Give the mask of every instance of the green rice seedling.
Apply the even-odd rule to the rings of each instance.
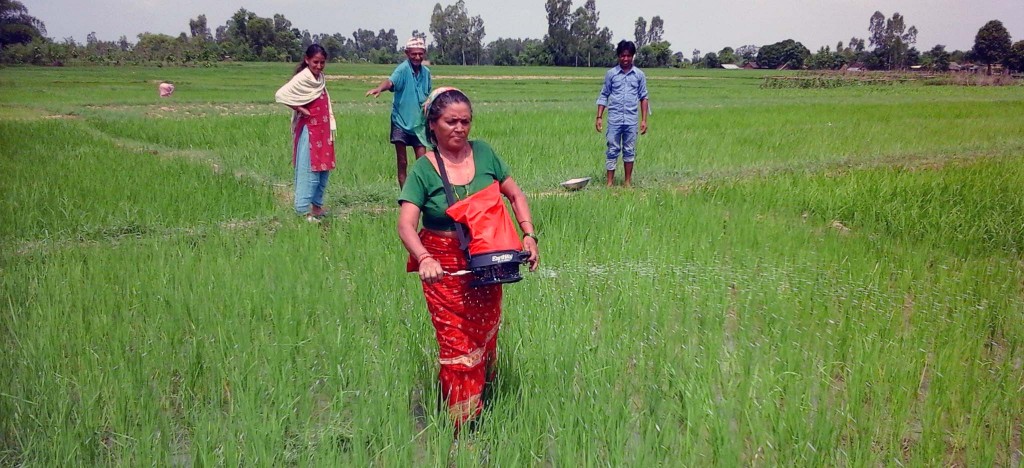
[[[287,64],[234,64],[205,69],[127,69],[58,69],[11,68],[0,71],[0,107],[14,109],[0,120],[4,201],[0,237],[0,415],[2,464],[467,465],[1012,465],[1020,456],[1023,316],[1019,168],[1021,97],[1004,89],[956,89],[905,85],[804,90],[759,88],[762,74],[651,70],[652,130],[640,140],[636,187],[563,192],[556,183],[575,176],[602,177],[604,138],[590,127],[601,70],[434,66],[435,82],[463,87],[474,99],[474,136],[490,141],[526,189],[541,239],[541,268],[506,289],[496,383],[478,427],[453,444],[451,422],[438,404],[436,344],[417,278],[405,272],[406,254],[395,234],[394,154],[385,140],[389,102],[361,95],[391,67],[330,64],[331,94],[340,119],[339,164],[327,192],[332,215],[316,226],[291,217],[288,112],[269,103],[272,92],[291,72]],[[157,79],[173,79],[180,88],[169,101],[154,97]],[[53,157],[67,170],[41,172],[34,161]],[[27,118],[22,109],[66,117],[62,119]]]
[[[148,153],[122,150],[107,142],[93,137],[76,121],[54,121],[19,123],[4,121],[0,125],[5,136],[2,142],[3,192],[1,237],[26,241],[53,239],[80,239],[91,240],[160,234],[167,229],[236,221],[269,216],[275,212],[273,200],[267,192],[255,190],[255,185],[173,158],[159,159]]]

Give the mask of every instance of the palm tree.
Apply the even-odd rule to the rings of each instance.
[[[33,16],[29,15],[26,6],[18,0],[0,0],[0,48],[9,44],[30,42],[34,38],[41,37],[46,34],[45,24]]]

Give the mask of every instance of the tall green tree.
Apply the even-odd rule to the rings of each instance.
[[[1009,69],[1014,72],[1024,72],[1024,40],[1013,43],[1011,47],[1010,52],[1005,61],[1006,64]]]
[[[545,4],[548,26],[548,31],[543,41],[547,53],[554,65],[563,66],[572,65],[572,46],[573,42],[571,33],[572,17],[572,0],[546,0]]]
[[[479,64],[483,57],[483,40],[486,35],[483,19],[478,15],[469,18],[465,47],[461,51],[463,65],[470,64]]]
[[[863,38],[851,37],[847,47],[853,51],[857,53],[862,53],[865,49],[865,42]]]
[[[939,71],[947,71],[949,68],[951,54],[945,50],[945,45],[937,44],[930,50],[925,52],[922,56],[922,62],[928,68]]]
[[[869,20],[870,43],[874,48],[874,52],[883,67],[890,70],[905,68],[908,64],[909,60],[908,52],[915,43],[918,31],[915,26],[907,27],[903,16],[896,11],[888,20],[882,12],[876,11]]]
[[[0,49],[11,44],[23,44],[28,43],[35,39],[41,39],[46,35],[46,29],[44,23],[40,20],[28,14],[26,6],[18,0],[0,0]]]
[[[574,13],[570,30],[573,41],[573,66],[607,66],[614,62],[614,50],[611,44],[612,33],[607,27],[601,28],[598,23],[600,15],[596,8],[596,0],[587,0],[583,6],[578,8]]]
[[[638,51],[636,59],[637,64],[642,67],[658,67],[670,65],[672,55],[669,42],[663,41],[664,27],[664,21],[657,15],[651,18],[649,25],[643,17],[638,17],[634,24],[635,43]],[[648,58],[647,54],[654,54]],[[694,57],[696,62],[699,57]]]
[[[524,42],[524,48],[519,57],[519,61],[522,65],[539,66],[547,66],[554,65],[554,61],[548,50],[546,45],[543,40],[527,39]]]
[[[646,68],[661,67],[666,67],[672,65],[674,61],[673,54],[668,41],[661,41],[647,44],[638,51],[635,61],[638,66]]]
[[[376,48],[391,53],[395,53],[398,49],[398,37],[394,28],[386,30],[382,29],[378,31],[376,39]]]
[[[755,45],[743,45],[736,49],[735,54],[743,61],[740,63],[754,62],[756,59],[759,48]]]
[[[596,10],[596,5],[593,0],[588,0],[587,5],[581,6],[573,13],[570,28],[570,36],[573,40],[571,51],[573,58],[573,66],[580,66],[581,56],[584,65],[589,66],[589,45],[597,31],[597,26],[598,14]],[[591,5],[593,9],[586,8]]]
[[[344,58],[345,52],[345,45],[349,40],[345,37],[338,34],[330,35],[326,34],[318,35],[308,35],[308,31],[305,31],[303,41],[303,48],[307,47],[313,43],[318,43],[324,48],[328,55],[330,60],[334,60]]]
[[[991,20],[984,25],[977,33],[972,51],[975,58],[987,64],[987,74],[991,75],[991,67],[993,63],[1001,62],[1009,54],[1012,43],[1010,35],[1000,20]]]
[[[721,64],[735,64],[737,61],[737,57],[735,52],[732,47],[725,47],[718,52],[717,56]]]
[[[831,70],[840,69],[846,62],[843,55],[839,52],[842,48],[842,42],[837,44],[837,51],[833,53],[829,46],[823,46],[815,53],[808,58],[805,64],[809,69],[824,70]]]
[[[444,8],[440,3],[436,3],[433,8],[429,25],[429,31],[433,38],[432,49],[433,60],[438,63],[444,63],[444,59],[449,51],[445,49],[453,43],[451,37],[456,33],[451,30],[452,26],[445,17]]]
[[[647,44],[648,37],[647,28],[647,21],[642,16],[637,18],[634,24],[634,40],[636,46],[638,50]]]
[[[664,33],[664,22],[660,16],[656,15],[651,19],[646,36],[646,44],[652,44],[662,42]]]
[[[436,58],[439,63],[450,63],[466,65],[479,64],[483,58],[483,39],[485,35],[485,29],[483,20],[479,15],[471,17],[466,8],[464,0],[459,0],[454,4],[442,8],[440,3],[436,4],[431,16],[430,31],[434,38],[434,43]]]
[[[778,68],[785,65],[789,68],[794,69],[802,68],[805,61],[810,57],[810,51],[799,42],[787,38],[786,40],[763,46],[758,50],[757,61],[762,68]]]
[[[293,27],[292,23],[281,14],[275,14],[273,18],[275,36],[274,41],[274,46],[285,60],[293,62],[298,60],[303,56],[305,49],[302,45],[303,33],[297,28]]]
[[[212,41],[213,37],[209,28],[207,25],[207,19],[205,14],[201,14],[197,18],[189,20],[190,36],[205,41]]]
[[[894,13],[892,17],[886,23],[886,29],[887,35],[890,39],[889,56],[888,62],[892,68],[902,69],[914,63],[913,56],[917,55],[917,51],[913,47],[916,41],[918,31],[914,25],[907,28],[903,17],[898,13]]]
[[[257,58],[263,60],[275,60],[277,55],[276,47],[274,47],[276,35],[274,28],[274,24],[271,19],[256,16],[247,22],[247,38],[250,49]],[[263,53],[267,48],[271,48],[268,54]]]
[[[704,68],[721,68],[721,62],[717,54],[712,52],[706,54],[703,58],[701,62]]]
[[[487,58],[484,63],[501,66],[514,66],[519,65],[518,56],[523,50],[522,40],[511,38],[500,38],[486,45],[485,51]]]
[[[292,23],[283,15],[277,13],[272,17],[260,17],[255,13],[241,8],[229,19],[223,27],[217,29],[216,38],[222,52],[237,60],[248,61],[260,60],[271,61],[296,61],[302,54],[302,32],[292,27]],[[190,29],[194,24],[190,21]]]
[[[377,44],[377,37],[372,30],[359,28],[352,33],[355,50],[358,57],[365,59],[368,57],[370,51],[376,48]]]
[[[218,27],[218,41],[227,55],[236,60],[249,61],[257,60],[257,56],[252,47],[249,35],[249,23],[258,15],[243,8],[241,8],[228,19],[224,27],[223,31]]]
[[[885,24],[886,18],[884,14],[879,11],[875,11],[869,20],[869,25],[868,29],[870,34],[868,39],[871,46],[875,48],[885,47],[887,44],[885,29]]]
[[[138,59],[149,61],[164,62],[177,62],[183,55],[183,50],[187,45],[187,38],[184,40],[164,34],[142,33],[138,35],[138,41],[132,51]]]

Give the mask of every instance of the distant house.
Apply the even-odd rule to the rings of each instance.
[[[844,66],[840,69],[843,71],[852,72],[860,72],[866,70],[866,66],[861,62],[855,62]]]
[[[960,71],[962,68],[960,64],[956,62],[950,62],[949,65],[948,69],[951,71]]]
[[[747,69],[758,69],[761,67],[755,62],[746,62],[743,66],[742,68]]]
[[[731,70],[738,70],[741,68],[740,67],[734,64],[723,64],[720,66],[724,69]]]

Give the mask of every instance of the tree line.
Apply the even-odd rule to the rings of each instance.
[[[904,70],[915,67],[938,71],[947,71],[954,63],[977,62],[985,65],[989,74],[995,64],[1011,71],[1024,72],[1024,41],[1012,42],[1010,34],[999,20],[990,21],[980,28],[975,38],[974,47],[967,51],[947,51],[944,45],[939,44],[922,53],[915,47],[918,30],[914,25],[908,26],[903,16],[897,12],[888,18],[877,10],[869,19],[867,39],[852,36],[846,44],[839,40],[834,50],[829,46],[823,46],[815,53],[811,53],[802,43],[789,39],[762,46],[746,45],[734,50],[730,47],[701,56],[699,50],[693,50],[692,63],[709,68],[716,68],[723,64],[754,65],[758,68],[789,69],[835,70],[851,67],[867,70]]]
[[[357,29],[350,34],[332,33],[314,34],[296,27],[282,13],[264,18],[242,7],[223,24],[211,29],[205,14],[189,20],[188,31],[175,36],[143,32],[134,43],[124,36],[115,41],[101,40],[92,32],[82,44],[69,37],[59,41],[47,37],[44,22],[30,15],[20,0],[0,0],[0,63],[51,65],[75,62],[110,64],[159,63],[163,64],[210,65],[220,61],[298,61],[309,44],[318,43],[326,49],[332,61],[394,64],[405,58],[395,29]],[[897,12],[888,18],[878,10],[869,18],[867,38],[852,37],[848,42],[822,47],[814,53],[792,38],[761,46],[750,44],[703,54],[695,49],[690,57],[672,50],[669,42],[664,40],[665,24],[659,15],[636,18],[632,39],[639,49],[634,63],[642,67],[692,67],[717,68],[725,64],[748,65],[760,68],[837,69],[848,67],[882,70],[898,70],[916,66],[945,71],[954,62],[976,61],[986,65],[990,73],[993,65],[1024,72],[1024,41],[1012,43],[1009,33],[997,19],[981,27],[971,51],[948,51],[940,44],[922,53],[915,47],[918,30]],[[467,65],[608,67],[616,64],[614,34],[601,24],[595,0],[588,0],[573,10],[573,0],[545,0],[547,32],[541,39],[499,38],[485,44],[486,31],[483,18],[469,13],[464,0],[449,5],[435,4],[429,19],[430,45],[427,58],[433,63]],[[426,39],[428,33],[414,30],[411,35]]]
[[[101,40],[92,32],[82,44],[69,37],[59,41],[47,38],[43,23],[30,15],[19,0],[0,0],[0,62],[44,65],[71,62],[118,64],[152,63],[209,65],[219,61],[298,61],[306,47],[317,42],[325,48],[333,61],[382,63],[396,63],[404,58],[395,29],[379,30],[357,29],[349,35],[338,33],[314,34],[296,27],[282,13],[264,18],[242,7],[221,26],[211,29],[205,14],[189,20],[188,31],[175,36],[143,32],[134,43],[124,36],[115,41]],[[469,13],[463,0],[448,5],[435,4],[429,22],[429,32],[432,38],[428,56],[432,63],[470,65],[540,65],[606,67],[616,63],[612,32],[599,24],[600,17],[595,0],[587,0],[573,11],[572,0],[545,0],[549,33],[540,39],[500,38],[485,44],[485,20]],[[648,24],[644,17],[638,17],[635,40],[639,49],[636,64],[646,67],[672,66],[682,63],[663,39],[664,21],[655,15]],[[411,34],[426,39],[427,33],[416,30]]]

